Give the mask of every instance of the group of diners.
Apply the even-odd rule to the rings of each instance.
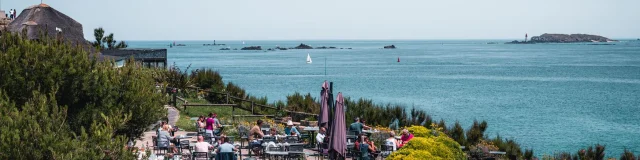
[[[379,154],[388,155],[397,150],[405,145],[413,138],[413,134],[412,134],[406,129],[402,129],[402,136],[396,138],[395,131],[389,131],[389,136],[384,142],[382,150],[376,147],[373,141],[369,140],[368,135],[363,132],[363,129],[371,129],[371,127],[365,125],[364,121],[359,118],[354,118],[354,123],[350,124],[349,128],[349,132],[353,136],[357,136],[357,137],[353,146],[355,151],[359,153],[359,158],[367,160],[373,158],[373,159],[378,158]]]
[[[281,153],[286,152],[302,152],[302,148],[304,144],[302,142],[302,134],[300,133],[301,129],[295,126],[293,122],[289,119],[286,123],[286,127],[280,133],[276,127],[270,127],[269,125],[265,125],[263,120],[257,120],[255,124],[249,130],[247,134],[248,148],[257,156],[262,156],[271,152],[275,152],[277,151]],[[315,136],[317,141],[319,136],[320,142],[324,139],[325,132],[325,128],[314,128],[320,132]],[[281,150],[270,150],[270,148],[277,148],[282,146]],[[315,131],[313,130],[308,130],[312,128],[305,128],[305,131]],[[299,151],[296,149],[300,149]]]
[[[217,117],[217,114],[212,112],[212,114],[211,112],[207,118],[203,115],[201,115],[195,123],[196,127],[197,128],[199,133],[203,133],[210,135],[209,137],[213,137],[215,135],[220,135],[220,132],[221,134],[223,128],[220,122]]]

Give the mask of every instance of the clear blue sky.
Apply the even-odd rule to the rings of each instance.
[[[102,27],[108,32],[113,32],[118,40],[286,40],[309,39],[521,39],[527,32],[530,36],[545,33],[585,33],[601,35],[612,38],[640,38],[640,0],[455,0],[399,0],[395,1],[383,0],[45,0],[44,2],[82,23],[86,38],[92,38],[92,28]],[[20,11],[30,5],[39,4],[41,0],[3,0],[1,9],[15,8]]]

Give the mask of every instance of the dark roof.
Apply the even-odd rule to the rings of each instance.
[[[70,17],[45,4],[40,4],[29,7],[23,10],[13,22],[9,24],[9,31],[14,32],[19,32],[27,28],[27,35],[29,39],[39,39],[39,31],[44,31],[51,37],[56,37],[57,33],[56,28],[62,29],[62,38],[74,44],[87,45],[91,45],[88,41],[84,39],[82,24],[81,24]]]

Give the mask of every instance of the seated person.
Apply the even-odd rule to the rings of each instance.
[[[249,142],[249,148],[251,148],[255,154],[260,155],[261,145],[261,143],[256,139],[261,139],[264,137],[264,133],[261,131],[261,127],[259,126],[262,126],[263,122],[262,120],[257,120],[256,125],[254,126],[250,129],[248,138]]]
[[[285,134],[289,136],[299,136],[300,134],[299,132],[293,124],[293,122],[292,121],[288,121],[287,123],[287,127],[283,130],[285,130]],[[292,132],[294,132],[296,133],[292,135]]]
[[[233,152],[238,151],[238,147],[237,149],[233,144],[230,143],[230,139],[225,136],[226,137],[221,137],[222,142],[223,141],[219,147],[218,148],[216,152],[218,153],[222,153]]]
[[[317,144],[319,144],[323,143],[324,139],[326,136],[326,129],[324,127],[320,127],[320,128],[317,135],[316,136],[316,140]]]
[[[275,128],[270,128],[269,135],[270,136],[275,137],[276,142],[277,141],[279,137],[278,138],[279,135],[277,133],[277,129]]]
[[[370,141],[368,137],[365,137],[365,144],[366,142],[369,146],[369,153],[372,153],[369,155],[373,157],[373,159],[376,159],[378,155],[377,150],[378,150],[376,146],[375,146],[373,141]]]
[[[202,136],[198,136],[197,141],[198,141],[195,145],[195,152],[208,152],[208,151],[213,149],[214,147],[210,144],[206,142],[204,142],[204,137]]]
[[[375,152],[375,147],[373,146],[373,142],[367,142],[366,137],[364,134],[361,134],[355,144],[355,150],[360,151],[361,155],[360,156],[361,160],[369,160],[371,156],[369,153]]]
[[[398,140],[395,137],[395,133],[393,131],[390,131],[389,135],[390,134],[389,138],[385,140],[385,145],[391,147],[392,147],[392,151],[396,151],[399,143],[398,144]]]
[[[175,136],[170,136],[169,132],[169,125],[165,125],[161,128],[163,129],[158,133],[157,142],[157,146],[160,148],[174,148],[172,149],[174,153],[177,153],[177,151],[175,147],[171,147],[170,145],[170,141],[175,139]]]
[[[400,148],[406,144],[413,138],[413,134],[409,133],[410,132],[406,129],[405,128],[402,132],[401,143],[399,145]]]

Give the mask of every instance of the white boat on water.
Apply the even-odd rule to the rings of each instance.
[[[306,62],[307,64],[311,64],[312,62],[312,60],[309,54],[307,56]]]

